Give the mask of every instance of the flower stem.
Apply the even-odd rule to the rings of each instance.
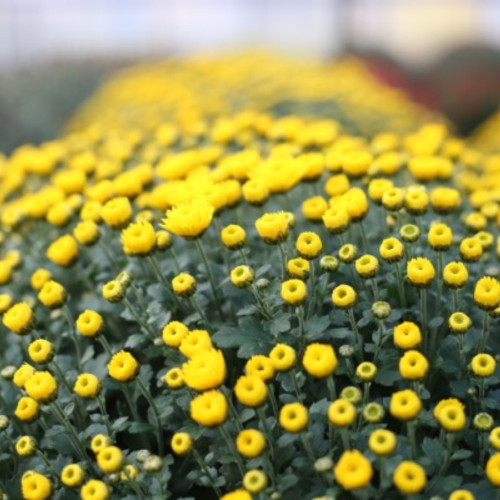
[[[300,437],[307,455],[310,461],[313,468],[314,468],[315,463],[316,459],[313,450],[306,432],[300,432]]]
[[[352,330],[354,334],[356,343],[358,348],[356,354],[357,358],[361,361],[363,360],[363,340],[357,326],[356,322],[352,308],[349,308],[347,311]]]
[[[233,456],[237,465],[239,471],[242,477],[244,476],[245,472],[244,464],[235,447],[234,443],[229,434],[225,428],[223,423],[219,428],[222,435],[230,452]]]
[[[287,258],[286,251],[281,241],[277,244],[280,254],[281,261],[282,267],[282,273],[281,277],[282,281],[285,281],[287,273]]]
[[[127,297],[124,297],[123,301],[125,305],[130,313],[134,318],[136,322],[140,327],[144,334],[154,343],[155,336],[154,332],[152,332],[148,324],[144,322],[132,304]]]
[[[148,389],[143,382],[140,377],[137,377],[137,381],[140,389],[142,393],[148,402],[152,410],[154,416],[157,429],[158,441],[158,447],[160,456],[164,456],[164,444],[163,431],[157,407]]]
[[[368,253],[369,245],[363,222],[361,219],[359,222],[359,226],[361,230],[361,232],[363,247],[364,253]]]
[[[82,359],[81,353],[81,349],[79,339],[77,335],[73,318],[70,310],[67,305],[62,306],[62,311],[65,317],[69,327],[71,337],[73,341],[75,348],[78,369],[82,372],[81,357]]]
[[[395,265],[398,287],[398,291],[400,299],[401,304],[403,308],[407,307],[406,297],[405,293],[404,284],[398,261],[397,263],[396,261]]]
[[[99,395],[96,399],[97,399],[98,405],[105,424],[109,436],[112,436],[113,433],[112,430],[108,415],[106,410],[105,405],[103,398]]]
[[[425,288],[420,288],[420,298],[421,320],[421,328],[423,336],[423,349],[424,353],[427,353],[428,343],[427,315],[427,296]]]
[[[407,422],[407,428],[408,438],[410,446],[410,456],[412,460],[415,460],[417,456],[416,440],[415,429],[416,431],[414,422],[410,420],[410,421]]]
[[[200,320],[205,324],[208,329],[210,329],[210,324],[206,315],[201,308],[198,302],[194,296],[195,295],[191,295],[189,298],[192,307],[193,307],[200,317]]]
[[[199,466],[207,477],[209,481],[212,488],[216,494],[219,499],[222,495],[221,491],[216,484],[216,478],[213,477],[205,462],[203,458],[196,449],[193,449],[193,455],[195,459]]]
[[[336,400],[337,398],[335,383],[333,376],[333,375],[330,374],[326,379],[329,396],[332,402]]]
[[[486,310],[483,313],[483,326],[480,344],[479,345],[478,353],[483,353],[485,350],[488,338],[489,332],[489,314]]]
[[[220,298],[219,294],[213,274],[210,266],[208,260],[201,238],[197,238],[193,241],[195,241],[196,246],[201,259],[203,262],[210,284],[215,302],[220,317],[224,320],[224,316],[222,311]]]

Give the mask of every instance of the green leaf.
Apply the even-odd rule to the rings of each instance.
[[[133,434],[137,434],[149,432],[154,430],[155,426],[148,423],[142,422],[132,422],[128,430],[129,432]]]
[[[437,438],[433,438],[425,437],[422,443],[422,450],[429,459],[434,466],[440,464],[444,458],[445,453],[445,449],[441,441]]]
[[[470,457],[474,453],[470,450],[466,449],[460,449],[453,453],[451,457],[451,460],[462,460]]]
[[[270,328],[270,333],[275,336],[281,333],[286,332],[291,328],[290,320],[290,316],[291,315],[287,314],[279,316],[272,320]]]

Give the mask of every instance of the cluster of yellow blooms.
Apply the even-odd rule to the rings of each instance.
[[[65,136],[39,146],[24,146],[0,160],[0,220],[1,224],[0,309],[2,324],[0,490],[10,498],[104,500],[114,498],[328,499],[439,498],[465,500],[500,497],[500,392],[496,353],[500,345],[493,332],[500,313],[500,213],[499,156],[491,155],[450,134],[444,124],[400,94],[375,82],[359,62],[348,60],[332,64],[287,61],[261,54],[148,63],[120,73],[104,85],[73,120]]]

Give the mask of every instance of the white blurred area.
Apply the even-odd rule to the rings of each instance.
[[[283,52],[322,57],[334,55],[347,46],[359,49],[381,50],[406,63],[416,65],[432,62],[453,47],[464,44],[484,44],[500,47],[500,0],[0,0],[0,69],[35,65],[62,60],[156,57],[176,53],[229,50],[244,48],[268,48]]]

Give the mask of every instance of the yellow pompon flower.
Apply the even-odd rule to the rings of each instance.
[[[309,261],[303,258],[299,257],[297,258],[291,259],[287,261],[287,270],[290,277],[297,279],[305,280],[308,278],[310,270],[310,265]]]
[[[240,225],[232,224],[223,228],[220,234],[221,240],[224,245],[231,250],[237,250],[241,248],[245,245],[246,237],[246,233],[244,229]]]
[[[254,280],[254,272],[252,268],[246,265],[241,265],[232,269],[230,274],[230,278],[233,285],[239,288],[245,288],[252,284]]]
[[[486,466],[486,475],[491,484],[496,487],[500,487],[500,453],[494,453],[488,460]]]
[[[301,280],[297,279],[289,279],[291,280],[284,281],[281,286],[281,298],[289,305],[294,306],[298,306],[303,303],[307,296],[307,288],[305,282]]]
[[[172,236],[166,231],[157,231],[156,234],[156,249],[162,251],[169,249],[172,246],[173,242]]]
[[[227,373],[225,360],[221,350],[211,349],[195,353],[187,362],[182,365],[183,380],[188,387],[200,391],[218,388],[224,381]]]
[[[15,446],[16,451],[19,456],[25,457],[33,455],[36,452],[37,442],[35,438],[31,436],[22,436],[16,441]]]
[[[394,344],[398,347],[405,350],[412,349],[416,347],[421,343],[422,339],[420,328],[416,324],[412,322],[407,321],[397,325],[394,329],[393,336]]]
[[[350,222],[350,218],[348,213],[345,209],[338,207],[334,208],[330,208],[325,211],[322,217],[323,222],[326,228],[330,233],[335,234],[340,234],[347,230],[349,226]]]
[[[323,246],[321,239],[316,233],[312,232],[302,232],[298,237],[296,241],[296,249],[301,257],[308,260],[312,260],[316,258],[321,253]]]
[[[365,217],[368,212],[369,208],[368,201],[364,191],[360,188],[354,187],[348,190],[342,197],[342,199],[345,204],[345,209],[346,209],[351,221],[355,222],[359,222]]]
[[[448,500],[475,500],[475,496],[468,490],[463,489],[459,489],[454,491],[449,495]]]
[[[275,373],[273,363],[270,358],[264,355],[254,355],[246,362],[245,366],[245,370],[246,374],[251,375],[259,376],[262,380],[266,381],[274,377]]]
[[[112,228],[122,228],[132,219],[132,207],[128,198],[124,197],[115,197],[105,203],[102,207],[100,215],[105,223]]]
[[[219,500],[252,500],[252,496],[251,495],[247,490],[243,489],[237,489],[222,496]]]
[[[174,453],[178,455],[184,455],[190,452],[193,446],[193,440],[191,436],[187,433],[183,432],[177,432],[172,436],[171,441],[171,447]]]
[[[257,206],[261,206],[269,197],[270,191],[266,183],[256,178],[247,180],[242,187],[242,193],[244,198],[249,204]]]
[[[119,471],[122,467],[124,463],[124,456],[120,448],[116,446],[107,446],[99,451],[96,458],[99,469],[103,472],[107,474],[112,473]]]
[[[185,337],[181,342],[179,346],[179,350],[182,354],[188,358],[190,358],[200,351],[204,351],[212,348],[212,344],[211,340],[210,335],[206,330],[191,330]]]
[[[469,237],[462,240],[459,247],[460,255],[464,261],[469,262],[475,262],[480,259],[484,252],[483,248],[480,241],[474,237]]]
[[[109,500],[111,493],[109,486],[104,482],[100,480],[92,479],[85,483],[82,487],[80,491],[81,500]]]
[[[96,454],[97,454],[103,449],[111,445],[111,439],[109,436],[102,434],[98,434],[92,438],[90,445],[92,451]]]
[[[2,314],[9,309],[12,305],[13,301],[12,297],[8,294],[4,293],[5,294],[0,294],[0,314]]]
[[[285,212],[276,212],[274,213],[267,213],[265,214],[255,221],[255,227],[260,237],[268,244],[276,244],[285,240],[289,231],[289,226],[288,219]]]
[[[128,382],[134,379],[138,374],[140,369],[140,365],[131,353],[121,350],[113,356],[107,366],[109,376],[118,381],[124,382]]]
[[[316,221],[321,221],[323,215],[328,208],[328,202],[321,196],[315,196],[306,200],[302,204],[302,213],[305,219],[315,222]]]
[[[56,398],[58,390],[58,383],[49,371],[36,371],[26,382],[24,387],[28,395],[39,403],[48,403]]]
[[[433,413],[434,418],[437,420],[439,419],[439,415],[442,409],[449,405],[452,405],[458,408],[463,411],[465,410],[465,405],[459,400],[455,398],[447,398],[449,399],[444,399],[440,401],[439,402],[434,408]]]
[[[373,161],[373,155],[367,151],[361,150],[355,150],[344,153],[342,157],[342,168],[345,173],[346,174],[351,177],[359,177],[367,173],[369,168]]]
[[[13,305],[5,312],[2,318],[2,321],[5,327],[19,335],[24,335],[30,332],[34,325],[35,319],[34,314],[30,306],[25,302],[21,302]]]
[[[246,472],[243,478],[243,485],[248,492],[252,493],[257,494],[264,490],[267,487],[268,483],[267,477],[264,472],[256,469],[253,469]]]
[[[415,462],[409,461],[402,461],[395,470],[393,474],[393,483],[400,492],[407,495],[412,495],[421,491],[427,485],[427,479],[425,471],[422,466],[421,466]]]
[[[344,451],[334,468],[335,480],[347,491],[363,488],[369,484],[373,475],[373,469],[369,460],[359,451],[354,449],[355,450],[350,450]]]
[[[191,275],[187,273],[180,273],[173,278],[171,282],[174,293],[180,296],[184,297],[188,297],[192,295],[196,290],[196,279]]]
[[[298,433],[305,429],[309,421],[309,415],[308,410],[305,406],[298,402],[285,404],[281,409],[279,415],[279,422],[282,428],[288,432],[293,433]]]
[[[437,415],[437,421],[446,431],[451,432],[458,432],[464,429],[466,424],[466,417],[464,409],[460,406],[452,403],[452,404],[443,405],[439,411]]]
[[[25,396],[24,396],[19,399],[14,413],[16,417],[20,420],[25,422],[29,422],[33,421],[37,419],[40,413],[40,409],[39,405],[35,399]]]
[[[342,390],[340,394],[340,398],[348,400],[350,402],[355,405],[359,403],[361,401],[362,395],[361,391],[355,386],[347,386],[342,389]]]
[[[410,189],[406,192],[404,202],[404,206],[407,212],[413,215],[422,215],[427,211],[429,202],[429,196],[425,190]]]
[[[404,246],[401,241],[394,237],[390,237],[383,240],[379,248],[379,252],[382,259],[386,260],[388,262],[397,262],[401,260],[404,255]]]
[[[52,275],[50,271],[46,269],[42,268],[38,268],[32,274],[30,279],[30,283],[32,288],[37,291],[41,290],[44,284],[52,279]]]
[[[277,343],[269,353],[269,357],[276,372],[285,372],[291,369],[295,365],[297,356],[296,352],[294,348],[285,344]]]
[[[492,277],[483,277],[477,281],[474,290],[474,300],[477,305],[483,309],[488,310],[496,308],[500,303],[500,282],[496,279]]]
[[[178,367],[174,367],[167,372],[164,377],[164,380],[168,387],[175,389],[181,388],[185,385],[183,376],[182,369]]]
[[[355,245],[351,244],[345,244],[340,247],[340,248],[338,252],[339,259],[343,262],[345,263],[349,263],[353,262],[356,258],[358,254],[358,249]]]
[[[182,342],[187,336],[189,331],[187,327],[182,323],[178,321],[171,321],[163,327],[162,332],[162,336],[163,342],[167,345],[171,347],[178,348]]]
[[[409,380],[421,380],[427,373],[429,366],[427,358],[421,353],[415,350],[407,350],[404,355],[400,358],[399,365],[399,370],[402,377]]]
[[[488,440],[490,445],[496,450],[500,450],[500,427],[495,427],[490,432]]]
[[[395,434],[391,431],[386,429],[377,429],[371,433],[369,437],[368,444],[370,450],[377,455],[381,456],[385,456],[389,455],[394,452],[397,444],[397,438]]]
[[[28,347],[28,352],[30,359],[34,362],[39,364],[43,364],[47,363],[51,361],[54,355],[54,347],[52,343],[44,339],[37,339],[32,341]]]
[[[92,399],[98,396],[101,390],[101,385],[100,381],[98,377],[90,373],[83,373],[78,376],[76,381],[73,387],[73,391],[79,396],[85,399]]]
[[[472,325],[472,322],[469,316],[464,313],[460,312],[456,312],[451,314],[448,320],[448,325],[451,331],[455,333],[462,334],[469,330]]]
[[[198,199],[183,203],[174,207],[166,212],[166,218],[162,220],[161,227],[173,234],[188,239],[195,239],[201,236],[209,226],[212,220],[215,211],[214,206],[209,203],[205,198],[199,198]]]
[[[442,214],[452,213],[461,203],[461,199],[459,191],[456,189],[445,187],[436,187],[431,193],[431,204],[435,212]]]
[[[443,272],[443,280],[448,287],[455,288],[459,288],[465,285],[467,281],[469,276],[467,268],[462,262],[450,262],[444,267]]]
[[[407,275],[408,279],[414,286],[421,287],[425,287],[429,286],[432,281],[435,277],[436,273],[434,267],[432,263],[429,259],[422,257],[418,257],[416,258],[412,258],[407,264]]]
[[[121,481],[127,481],[136,480],[139,474],[139,469],[136,465],[130,464],[126,464],[121,471],[119,476]]]
[[[390,179],[382,178],[379,178],[371,180],[368,186],[368,193],[371,200],[378,204],[381,204],[383,196],[385,192],[393,187],[393,183]]]
[[[67,295],[65,287],[56,281],[50,280],[44,284],[38,295],[38,299],[48,308],[57,308],[63,305],[66,299]]]
[[[404,203],[405,192],[402,188],[393,187],[384,191],[382,198],[382,204],[385,209],[392,212],[396,212],[402,208]]]
[[[302,364],[309,375],[318,378],[324,378],[329,376],[334,373],[338,365],[338,361],[333,347],[328,344],[314,343],[308,345],[304,353]]]
[[[125,290],[121,283],[117,280],[112,280],[103,285],[102,290],[102,294],[104,298],[108,301],[112,303],[118,303],[123,299],[125,294]]]
[[[46,500],[52,495],[52,484],[50,479],[34,471],[31,470],[24,473],[21,480],[22,495],[24,500]]]
[[[357,295],[354,289],[350,286],[345,284],[341,284],[335,288],[332,292],[331,298],[334,305],[339,308],[346,309],[353,307],[356,301]]]
[[[361,380],[365,382],[372,381],[376,377],[378,370],[375,364],[371,362],[366,361],[359,364],[356,368],[355,375]]]
[[[75,238],[71,235],[63,235],[50,244],[46,252],[47,258],[56,264],[62,267],[67,267],[74,263],[78,257],[78,246]]]
[[[12,279],[13,269],[12,265],[4,260],[0,260],[0,285],[4,285],[8,283]]]
[[[227,417],[228,409],[228,404],[225,396],[222,392],[211,390],[203,393],[191,400],[190,405],[190,417],[197,423],[205,427],[213,427],[224,423]]]
[[[379,269],[379,263],[376,257],[367,254],[362,256],[356,260],[355,264],[355,268],[360,277],[367,279],[374,277],[378,273]]]
[[[65,466],[61,472],[60,478],[62,483],[68,487],[75,487],[80,486],[83,482],[85,478],[85,472],[83,468],[78,464],[70,464]]]
[[[247,458],[253,458],[261,455],[264,450],[266,446],[266,440],[263,434],[259,430],[251,429],[247,429],[239,432],[236,439],[236,447],[238,452],[242,455]]]
[[[346,399],[340,398],[330,404],[328,410],[328,419],[331,425],[335,427],[346,427],[350,425],[355,421],[357,414],[356,409],[353,404]]]
[[[27,363],[23,363],[22,365],[18,367],[13,376],[13,380],[14,384],[20,388],[24,388],[26,382],[36,371],[34,367]]]
[[[100,334],[104,327],[104,321],[101,315],[95,311],[91,310],[86,310],[78,316],[75,324],[77,329],[82,336],[89,337],[94,337]]]
[[[121,233],[121,240],[124,253],[133,256],[146,256],[154,250],[156,245],[156,233],[152,223],[145,221],[138,222],[129,224]]]
[[[407,389],[401,391],[395,392],[392,394],[390,402],[390,412],[394,417],[404,421],[414,419],[420,412],[422,408],[422,403],[418,395],[413,390]]]
[[[264,381],[259,377],[255,375],[243,375],[238,378],[234,388],[235,395],[238,401],[245,406],[254,407],[261,406],[266,401],[268,393],[267,387]]]
[[[453,241],[453,234],[451,228],[447,225],[443,223],[438,223],[432,225],[429,230],[428,235],[428,242],[432,249],[439,251],[444,251],[449,249]]]
[[[492,375],[495,371],[496,367],[496,363],[495,358],[488,354],[484,353],[481,353],[476,355],[472,358],[470,366],[472,371],[476,376],[481,377],[488,377]]]
[[[86,246],[90,246],[97,242],[100,236],[100,232],[97,223],[92,220],[81,220],[75,227],[73,231],[73,235],[78,242],[79,243]]]

